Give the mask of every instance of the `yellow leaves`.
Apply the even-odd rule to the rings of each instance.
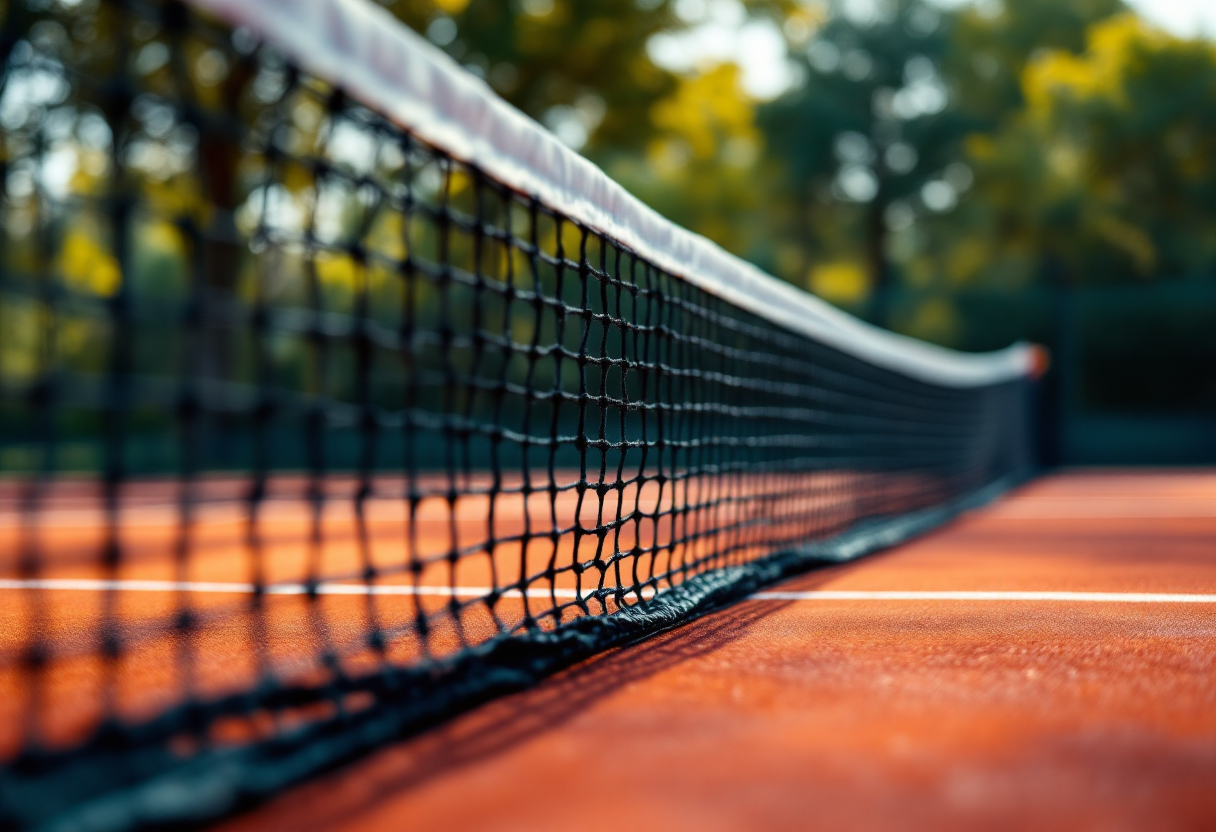
[[[749,136],[736,136],[727,140],[723,146],[721,156],[723,164],[729,167],[743,169],[751,167],[757,159],[760,148],[757,140]]]
[[[464,167],[454,167],[448,175],[448,193],[450,198],[455,198],[459,196],[473,194],[473,181],[472,177]]]
[[[561,0],[527,0],[523,5],[524,14],[515,19],[516,49],[524,64],[527,57],[560,51],[567,52],[574,60],[585,56],[581,50],[573,48],[570,39],[575,34],[567,27],[574,15],[568,2]]]
[[[215,49],[207,49],[200,53],[193,63],[193,74],[199,85],[205,87],[212,87],[224,80],[229,70],[228,63],[223,53]]]
[[[977,277],[989,263],[991,256],[991,251],[986,241],[975,237],[969,237],[960,240],[949,252],[947,260],[947,267],[950,279],[957,283],[965,283]]]
[[[561,247],[562,255],[567,259],[578,259],[582,243],[583,235],[579,228],[571,222],[566,222],[561,224]],[[556,248],[552,254],[557,255]]]
[[[713,158],[731,139],[740,139],[757,144],[759,138],[754,122],[754,107],[741,88],[741,70],[734,64],[722,64],[696,76],[682,79],[674,94],[656,104],[651,111],[652,122],[659,131],[683,141],[695,160],[702,161]]]
[[[404,238],[405,224],[403,215],[382,210],[373,220],[367,234],[366,244],[369,251],[388,259],[398,261],[404,260],[406,253],[406,248]]]
[[[190,217],[201,227],[207,226],[210,221],[214,208],[199,190],[199,183],[197,179],[189,176],[176,176],[164,181],[145,181],[144,199],[162,214],[183,217]]]
[[[281,163],[278,173],[281,184],[292,194],[309,193],[315,184],[315,176],[309,168],[293,160],[288,160]]]
[[[1096,24],[1088,31],[1088,50],[1080,56],[1060,50],[1049,51],[1030,62],[1023,73],[1022,86],[1032,118],[1043,120],[1051,117],[1061,99],[1076,101],[1099,98],[1107,99],[1111,103],[1124,104],[1122,78],[1130,47],[1147,29],[1144,23],[1132,14],[1114,17]]]
[[[46,311],[36,302],[19,298],[6,298],[4,303],[0,305],[0,376],[12,379],[28,379],[37,375],[39,356],[39,334],[46,321]]]
[[[1039,214],[1027,224],[1037,226],[1038,241],[1079,264],[1091,255],[1127,272],[1145,275],[1188,268],[1189,248],[1169,231],[1205,214],[1214,171],[1209,113],[1216,104],[1216,47],[1206,41],[1181,39],[1159,30],[1130,14],[1119,14],[1088,28],[1085,51],[1077,55],[1054,50],[1029,62],[1022,76],[1027,111],[1004,132],[1024,134],[1040,169],[1040,177],[1011,178],[1005,191],[1021,200],[1008,199],[1008,214]],[[993,164],[988,164],[986,194],[992,196]],[[1030,174],[1034,164],[1021,166]]]
[[[1141,40],[1159,40],[1164,36],[1136,15],[1127,13],[1106,18],[1087,29],[1087,53],[1104,61],[1118,63],[1132,45]]]
[[[92,195],[100,193],[105,177],[109,171],[109,164],[108,155],[102,150],[81,147],[77,149],[75,169],[69,181],[69,189],[71,193],[82,195]]]
[[[756,228],[761,218],[758,164],[761,142],[753,104],[741,88],[739,67],[727,64],[715,66],[697,74],[674,77],[675,87],[668,95],[651,106],[649,112],[653,132],[646,144],[644,164],[616,162],[610,173],[663,215],[733,251],[742,251],[757,238]]]
[[[689,159],[690,153],[686,142],[676,137],[664,137],[654,140],[647,146],[647,160],[650,166],[661,178],[669,179],[679,175],[683,170]]]
[[[579,41],[581,47],[597,52],[612,45],[618,39],[618,25],[608,18],[599,17],[591,20],[581,29]]]
[[[31,380],[53,363],[61,367],[96,369],[98,361],[104,360],[105,354],[98,336],[105,330],[97,321],[76,310],[56,309],[38,300],[8,296],[0,306],[0,378]]]
[[[564,2],[557,0],[521,0],[520,5],[525,16],[535,20],[545,20],[551,23],[557,23],[564,22],[568,16],[569,10]]]
[[[183,280],[187,267],[188,243],[174,223],[157,220],[136,223],[130,232],[133,238],[131,274],[124,276],[112,251],[104,244],[96,223],[85,217],[77,217],[73,227],[66,232],[59,249],[55,267],[63,283],[74,291],[107,298],[118,292],[124,281],[134,280],[134,290],[138,293],[172,293],[179,288],[177,281]]]
[[[304,156],[314,153],[319,149],[317,145],[321,129],[324,123],[324,112],[319,104],[311,98],[300,95],[293,102],[290,109],[290,127],[287,144],[293,155]]]
[[[775,255],[775,274],[791,282],[797,282],[797,278],[803,258],[803,253],[800,247],[792,244],[785,244],[776,246]]]
[[[1052,142],[1045,155],[1051,172],[1061,179],[1067,181],[1076,180],[1082,172],[1084,159],[1081,150],[1074,143],[1064,140]]]
[[[812,268],[809,277],[809,287],[812,292],[833,303],[849,304],[859,302],[867,296],[870,290],[869,278],[864,268],[858,262],[845,260],[819,264]]]
[[[973,159],[977,161],[987,161],[996,157],[999,151],[998,144],[992,136],[987,134],[975,133],[965,137],[963,145],[966,153]]]
[[[434,0],[434,4],[436,8],[445,13],[451,15],[457,15],[464,11],[468,5],[469,0]]]
[[[59,271],[68,286],[77,290],[105,297],[113,295],[119,288],[121,281],[121,273],[116,259],[92,237],[82,229],[74,228],[66,233],[59,255]]]
[[[1075,102],[1100,101],[1111,107],[1122,108],[1134,106],[1127,96],[1128,79],[1144,72],[1146,61],[1152,56],[1168,52],[1181,53],[1194,49],[1195,44],[1174,37],[1154,28],[1134,14],[1124,13],[1101,21],[1088,29],[1086,50],[1081,56],[1058,50],[1045,53],[1029,63],[1023,75],[1022,86],[1032,117],[1040,119],[1048,118],[1064,99]]]
[[[184,257],[186,249],[185,241],[177,227],[170,223],[161,221],[143,224],[139,226],[141,245],[157,252],[177,258]]]
[[[808,44],[814,35],[828,19],[829,15],[828,8],[824,5],[798,5],[791,10],[784,21],[783,28],[787,37],[795,47],[803,47]]]
[[[1088,62],[1084,58],[1062,51],[1052,51],[1029,63],[1023,75],[1023,91],[1031,114],[1041,119],[1046,118],[1050,115],[1058,98],[1064,96],[1082,98],[1095,93],[1100,89],[1100,84]]]
[[[1104,20],[1090,27],[1087,33],[1087,49],[1083,54],[1075,56],[1063,51],[1047,52],[1029,64],[1026,71],[1028,98],[1030,93],[1041,94],[1054,88],[1082,97],[1100,96],[1119,96],[1122,86],[1120,82],[1128,63],[1140,42],[1155,40],[1160,36],[1135,15],[1123,14]]]
[[[1157,266],[1157,250],[1151,238],[1134,224],[1122,220],[1112,215],[1104,215],[1097,218],[1093,223],[1098,236],[1131,258],[1137,270],[1143,274],[1151,274]]]
[[[353,293],[358,287],[361,279],[360,266],[350,256],[328,252],[321,252],[316,256],[315,265],[317,277],[322,285]]]
[[[911,315],[901,328],[904,332],[917,338],[937,343],[949,343],[955,338],[959,325],[958,313],[954,305],[946,298],[931,298],[916,305]]]

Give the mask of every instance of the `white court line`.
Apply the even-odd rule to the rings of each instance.
[[[1127,603],[1187,603],[1216,604],[1216,594],[1091,592],[1055,591],[868,591],[818,590],[814,591],[761,591],[749,597],[756,600],[821,601],[855,600],[860,601],[1037,601]],[[184,582],[152,580],[52,579],[0,579],[0,589],[35,589],[65,591],[112,591],[252,594],[255,586],[249,583],[206,582]],[[490,587],[460,586],[455,587],[429,586],[344,584],[322,583],[315,588],[318,595],[340,595],[482,597],[492,592]],[[554,589],[531,589],[522,594],[530,598],[579,598],[575,589]],[[269,595],[305,595],[309,591],[303,583],[269,585],[262,590]],[[517,589],[502,592],[502,597],[522,597]],[[584,594],[583,599],[592,599],[594,595]]]
[[[1216,594],[1140,593],[1052,591],[825,591],[798,592],[769,591],[756,593],[752,598],[762,600],[834,601],[839,600],[892,601],[913,600],[936,601],[1038,601],[1128,603],[1205,603],[1216,604]]]
[[[256,586],[252,583],[149,580],[67,579],[0,579],[0,590],[14,590],[31,589],[65,591],[185,592],[190,593],[253,594]],[[485,597],[492,591],[492,587],[457,586],[367,585],[363,584],[321,583],[316,586],[315,593],[321,595],[428,596],[455,597]],[[499,596],[508,598],[525,596],[531,598],[580,598],[575,589],[529,589],[521,594],[519,590],[503,590]],[[308,594],[309,588],[303,583],[269,584],[262,589],[263,594],[293,596]],[[594,590],[583,594],[584,599],[594,598]]]
[[[1026,521],[1031,522],[1052,521],[1056,519],[1063,521],[1089,521],[1093,519],[1128,519],[1128,521],[1142,521],[1142,519],[1216,519],[1216,512],[1208,513],[1190,512],[1185,515],[1168,515],[1164,513],[1157,515],[1125,515],[1113,512],[1108,513],[1100,512],[1095,512],[1090,515],[1082,515],[1074,512],[1051,515],[1044,513],[1040,515],[1025,515],[1021,513],[1005,515],[994,511],[990,516],[983,512],[973,516],[988,519],[1000,519],[1000,521]]]
[[[1076,511],[1038,511],[1034,512],[1010,509],[997,509],[974,511],[971,516],[985,519],[1037,521],[1048,520],[1084,520],[1107,519],[1146,520],[1153,519],[1216,519],[1216,511],[1198,511],[1122,512],[1117,510],[1080,512]]]

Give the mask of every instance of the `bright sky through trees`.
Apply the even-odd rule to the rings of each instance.
[[[1216,4],[1209,0],[1126,0],[1130,6],[1146,19],[1174,34],[1184,37],[1192,37],[1200,35],[1210,38],[1216,38]]]
[[[686,31],[656,36],[649,45],[650,55],[655,62],[671,71],[686,72],[705,64],[731,62],[738,64],[743,70],[743,87],[753,96],[761,100],[772,98],[784,91],[795,78],[787,60],[780,33],[775,24],[766,20],[747,20],[743,5],[737,0],[681,0],[676,4],[677,14],[694,25]],[[1127,4],[1145,19],[1180,37],[1204,36],[1216,39],[1216,3],[1211,0],[1125,0]],[[954,9],[976,0],[936,0],[937,5]],[[865,6],[871,0],[857,0],[850,5]]]

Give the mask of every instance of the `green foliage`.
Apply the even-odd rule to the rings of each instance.
[[[403,21],[432,40],[517,107],[583,146],[589,152],[645,149],[652,134],[651,113],[655,104],[675,92],[680,79],[653,61],[646,48],[653,35],[685,29],[688,25],[676,12],[674,0],[389,0],[384,4]],[[746,0],[745,5],[754,14],[785,16],[797,9],[797,0]]]
[[[1118,280],[1205,270],[1216,238],[1211,232],[1214,65],[1211,46],[1162,35],[1128,13],[1121,0],[1026,0],[944,9],[926,0],[878,0],[872,3],[747,2],[747,14],[780,22],[802,80],[775,101],[754,101],[744,91],[737,66],[710,61],[685,74],[659,66],[646,49],[654,37],[688,29],[687,1],[616,2],[612,0],[396,0],[389,7],[524,110],[548,125],[664,214],[789,280],[851,307],[883,316],[865,302],[891,286],[1024,285],[1054,268],[1077,280]]]
[[[1160,273],[1192,273],[1207,269],[1216,253],[1216,137],[1216,47],[1203,42],[1181,40],[1151,29],[1131,15],[1122,15],[1090,27],[1086,51],[1078,56],[1057,52],[1044,53],[1029,65],[1023,79],[1027,105],[1023,127],[1037,137],[1058,201],[1070,208],[1063,224],[1070,237],[1052,246],[1080,278],[1098,265],[1107,277],[1132,276],[1150,277]]]
[[[755,104],[741,87],[739,69],[732,65],[709,65],[685,76],[657,64],[646,48],[655,35],[684,32],[690,25],[671,0],[395,0],[387,8],[490,84],[500,95],[547,126],[667,216],[733,250],[764,260],[766,190],[754,171],[764,142],[755,122]],[[747,14],[785,20],[809,14],[797,0],[746,0]]]
[[[995,125],[1013,115],[1023,105],[1022,74],[1032,57],[1048,49],[1078,54],[1085,49],[1087,30],[1091,25],[1126,10],[1121,0],[1017,0],[1003,3],[988,11],[965,7],[957,17],[954,33],[943,60],[944,72],[951,80],[956,106]]]
[[[909,212],[908,202],[957,155],[960,141],[973,124],[967,113],[946,107],[949,96],[938,68],[952,36],[953,18],[922,0],[897,0],[867,17],[833,16],[796,56],[807,76],[804,85],[765,107],[759,119],[771,150],[779,159],[773,179],[785,207],[784,234],[800,242],[802,256],[791,274],[790,263],[776,266],[785,276],[819,289],[836,284],[843,264],[863,261],[870,286],[884,284],[889,277],[887,252],[891,215]]]
[[[762,143],[753,104],[743,92],[737,67],[723,64],[691,77],[680,78],[670,95],[656,102],[650,109],[651,132],[642,154],[615,153],[603,159],[607,171],[664,215],[681,224],[694,229],[728,249],[761,260],[762,252],[753,250],[757,242],[765,238],[766,193],[755,174]]]
[[[646,132],[637,127],[648,123],[650,106],[674,89],[676,79],[650,61],[645,48],[650,36],[679,24],[668,1],[640,4],[606,0],[394,0],[388,8],[490,84],[499,93],[521,109],[591,150],[606,146],[639,150],[645,146]]]
[[[1138,284],[1161,276],[1210,275],[1216,251],[1216,45],[1165,35],[1127,12],[1121,0],[1008,0],[946,10],[927,0],[747,0],[734,13],[780,26],[797,80],[781,97],[763,102],[746,93],[742,68],[727,59],[707,59],[684,72],[662,65],[651,49],[657,36],[688,34],[716,0],[386,0],[391,11],[667,216],[795,284],[912,334],[958,345],[990,345],[980,330],[1005,333],[996,304],[968,306],[967,293],[1017,293],[1060,276],[1075,284]],[[0,257],[9,285],[0,310],[0,377],[27,383],[52,363],[86,373],[105,358],[107,334],[95,311],[122,294],[180,302],[200,287],[250,303],[261,294],[339,314],[353,314],[363,293],[386,328],[403,302],[384,263],[435,258],[436,236],[378,205],[361,202],[355,186],[326,180],[292,157],[320,158],[353,178],[401,179],[406,159],[329,115],[325,85],[289,89],[285,76],[204,38],[171,35],[152,26],[122,33],[105,4],[63,3],[63,21],[31,24],[29,36],[41,52],[97,77],[111,77],[126,59],[145,92],[127,123],[111,124],[103,107],[64,99],[67,87],[43,84],[21,67],[0,78],[0,230],[8,243]],[[271,265],[224,241],[229,214],[237,237],[254,239],[265,209],[290,237],[312,234],[322,250],[310,259],[293,249]],[[213,141],[154,100],[185,97],[199,114],[235,109],[256,132],[245,145]],[[99,205],[111,196],[120,133],[126,183],[149,210],[120,238]],[[522,270],[492,253],[476,264],[469,241],[455,238],[449,252],[455,266],[507,282],[522,280]],[[79,304],[51,321],[38,275],[47,275]],[[283,115],[281,142],[291,152],[272,161],[249,148],[269,139],[256,131]],[[413,171],[415,196],[433,200],[442,177],[432,162]],[[295,342],[276,347],[276,362],[302,378],[303,348]],[[364,239],[370,266],[342,252],[342,241]],[[61,176],[41,183],[42,159],[53,157]],[[424,309],[438,302],[435,292],[423,288],[413,302]],[[468,183],[453,175],[451,197],[460,206]],[[239,344],[225,360],[249,363]],[[71,223],[56,205],[77,206]]]

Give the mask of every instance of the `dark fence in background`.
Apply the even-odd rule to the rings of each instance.
[[[893,329],[965,350],[998,349],[1019,338],[1046,345],[1052,351],[1052,367],[1041,388],[1040,452],[1045,465],[1192,465],[1216,463],[1216,277],[1156,279],[1139,285],[1054,287],[1036,286],[1015,289],[963,288],[947,291],[893,287],[884,304],[851,311],[873,318],[873,309],[885,308]]]

